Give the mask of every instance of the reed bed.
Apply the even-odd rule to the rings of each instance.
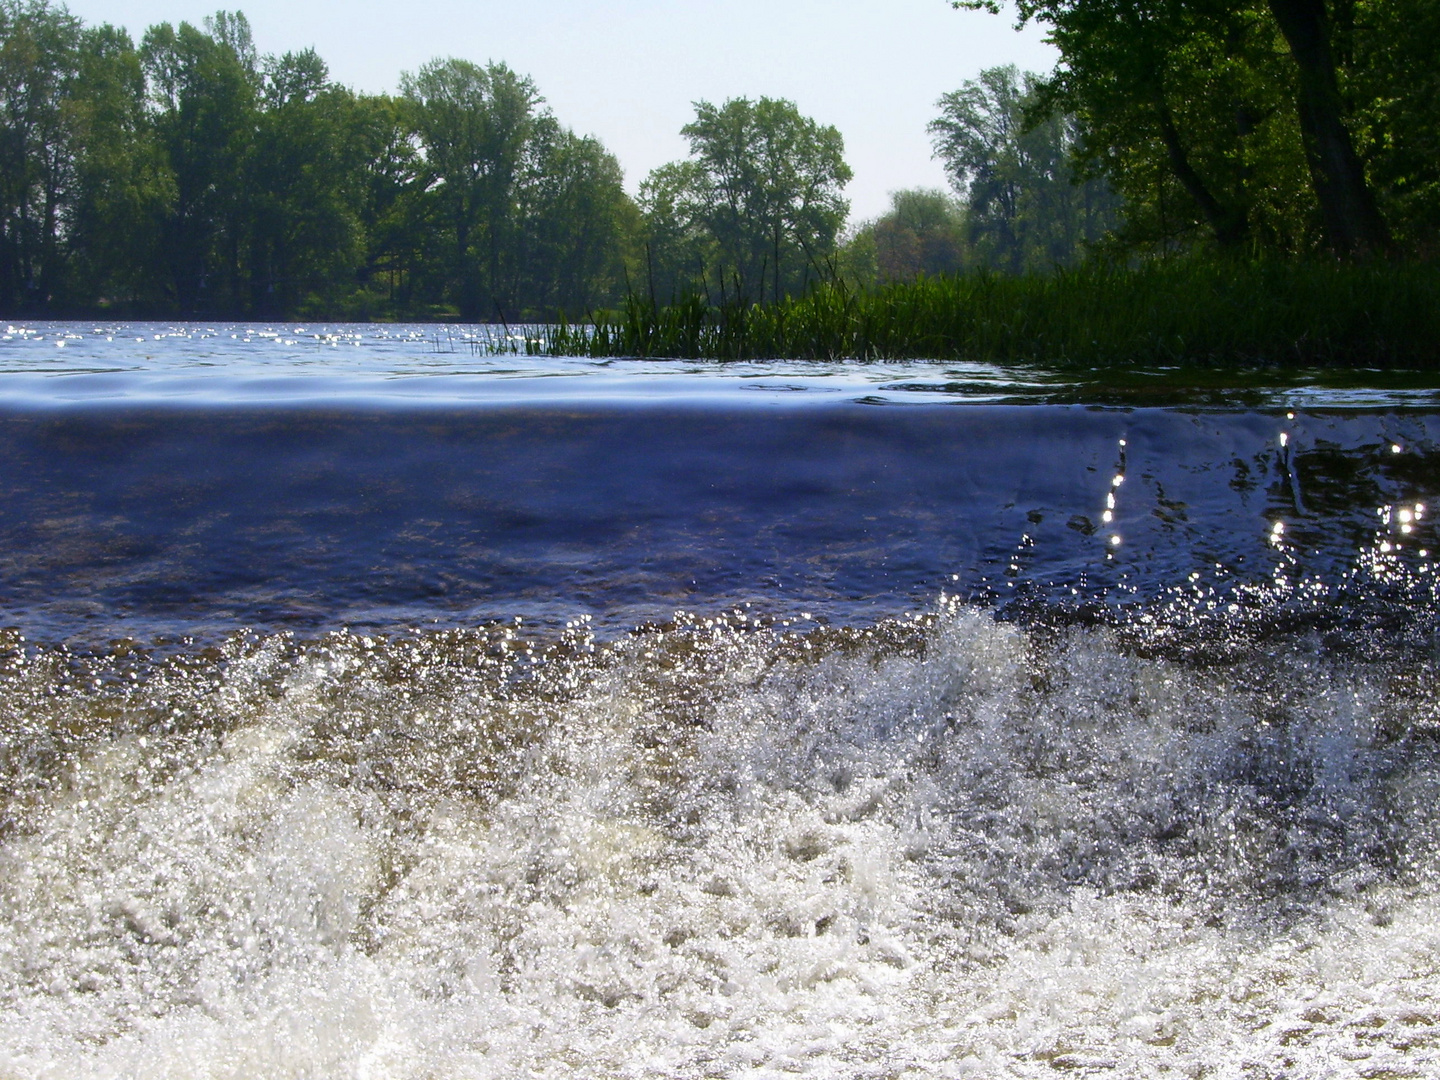
[[[1132,267],[1090,266],[1021,278],[984,273],[928,278],[858,291],[832,281],[777,303],[715,306],[693,296],[663,306],[632,296],[619,311],[598,313],[589,323],[553,323],[526,335],[518,347],[531,354],[736,360],[773,358],[882,360],[920,358],[1092,365],[1167,364],[1183,363],[1416,368],[1440,368],[1440,266],[1433,264],[1238,263],[1174,261]]]

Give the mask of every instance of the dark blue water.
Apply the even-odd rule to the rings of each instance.
[[[43,636],[217,634],[238,626],[316,630],[340,626],[457,625],[518,617],[555,625],[583,615],[610,629],[746,603],[773,616],[853,623],[925,608],[942,593],[1007,602],[1017,588],[1028,597],[1109,604],[1155,596],[1191,576],[1260,583],[1279,573],[1337,578],[1385,532],[1412,561],[1425,562],[1432,533],[1424,507],[1437,485],[1439,414],[1412,390],[1236,389],[1228,406],[1212,387],[1203,406],[1123,406],[1113,393],[1079,404],[1080,381],[979,368],[828,364],[710,365],[485,358],[416,329],[289,331],[141,327],[12,335],[0,369],[0,619]],[[1410,506],[1407,536],[1386,509]]]
[[[562,621],[585,613],[613,625],[748,602],[788,616],[804,610],[848,623],[927,605],[943,590],[973,596],[1025,585],[1059,595],[1152,593],[1194,570],[1267,578],[1290,554],[1300,567],[1334,574],[1382,528],[1378,508],[1429,498],[1440,417],[1392,413],[1340,415],[1037,406],[805,404],[752,408],[689,402],[677,405],[440,408],[186,405],[0,412],[0,606],[7,619],[47,633],[73,633],[91,622],[148,633],[164,630],[482,620],[518,616]],[[1432,535],[1423,511],[1413,548]]]

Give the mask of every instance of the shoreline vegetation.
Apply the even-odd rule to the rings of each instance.
[[[501,347],[555,354],[697,358],[923,358],[1095,365],[1175,363],[1440,368],[1440,6],[1429,0],[1234,0],[1164,7],[1133,0],[1016,0],[1021,20],[1043,23],[1060,59],[1047,75],[993,66],[940,97],[926,129],[951,188],[895,190],[885,214],[854,222],[844,190],[852,177],[841,132],[777,98],[694,101],[685,158],[654,169],[629,192],[621,164],[598,139],[565,127],[530,78],[500,63],[441,56],[402,76],[394,93],[364,94],[336,82],[315,50],[261,55],[243,13],[220,11],[200,24],[159,22],[134,39],[126,28],[87,24],[54,0],[0,0],[0,318],[22,319],[428,322],[542,327]],[[991,0],[959,0],[956,6],[997,10]]]
[[[1045,274],[1011,276],[991,272],[925,277],[856,291],[842,281],[821,283],[800,296],[763,304],[716,306],[694,296],[665,306],[631,296],[624,306],[583,324],[556,323],[525,339],[523,349],[532,354],[730,360],[783,358],[885,360],[924,359],[1095,366],[1169,364],[1440,369],[1440,267],[1432,263],[1227,263],[1180,260],[1120,268],[1089,264]]]
[[[1107,368],[1144,365],[1267,368],[1357,368],[1440,371],[1440,262],[1225,261],[1184,258],[1119,266],[1096,262],[1017,276],[983,270],[855,287],[839,277],[813,283],[804,293],[769,301],[713,303],[693,294],[665,304],[630,293],[621,303],[572,322],[561,311],[555,320],[521,323],[479,322],[508,332],[471,341],[471,349],[489,354],[738,361],[771,359],[887,361],[930,360]],[[453,315],[423,319],[356,319],[351,312],[317,313],[309,318],[260,322],[415,323],[454,328],[462,321]],[[79,313],[78,321],[131,319],[123,312],[95,310]]]

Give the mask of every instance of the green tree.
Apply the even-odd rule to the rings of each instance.
[[[245,16],[221,12],[206,21],[204,30],[182,22],[177,29],[166,23],[150,28],[142,38],[141,51],[151,103],[151,120],[168,169],[173,194],[158,223],[158,239],[169,296],[180,313],[231,313],[243,309],[248,283],[244,268],[250,201],[247,164],[259,118],[262,75]]]
[[[596,139],[577,136],[542,109],[533,83],[502,66],[438,60],[404,80],[402,96],[360,96],[332,82],[325,64],[313,50],[260,57],[243,14],[219,12],[201,26],[161,24],[147,30],[137,50],[125,32],[108,26],[89,29],[47,0],[0,0],[0,304],[11,311],[123,309],[140,313],[281,318],[321,313],[421,315],[457,310],[468,318],[587,310],[619,296],[640,212],[622,190],[620,166]]]
[[[424,199],[417,182],[424,166],[411,129],[408,102],[388,95],[358,96],[351,114],[350,139],[360,158],[362,194],[359,213],[365,251],[356,276],[381,309],[394,316],[407,312],[413,301],[414,272],[419,258]]]
[[[685,279],[692,259],[703,283],[713,282],[722,299],[743,302],[797,292],[824,274],[849,208],[841,193],[853,174],[843,158],[843,140],[837,130],[802,116],[792,102],[761,97],[758,101],[731,99],[719,107],[703,101],[696,103],[696,119],[681,130],[692,148],[689,162],[666,167],[651,175],[642,192],[642,202],[652,220],[650,232],[651,259]]]
[[[1076,5],[1051,32],[1064,57],[1046,91],[1051,105],[1078,116],[1083,132],[1077,154],[1109,178],[1126,199],[1129,239],[1141,246],[1166,246],[1204,233],[1218,248],[1297,250],[1307,245],[1313,213],[1294,114],[1288,102],[1288,66],[1271,22],[1203,5],[1133,3],[1123,0],[1116,8]]]
[[[155,225],[174,196],[169,174],[146,111],[146,87],[139,54],[126,31],[105,25],[85,30],[81,38],[79,68],[68,105],[76,150],[76,192],[70,208],[67,237],[70,252],[71,306],[85,307],[100,301],[128,306],[151,305],[163,300],[149,271],[161,261]]]
[[[370,149],[358,128],[363,124],[354,94],[330,82],[326,65],[312,49],[265,60],[261,111],[247,159],[250,203],[246,266],[249,279],[248,311],[265,316],[342,306],[358,286],[364,255],[364,204],[369,194],[366,173]]]
[[[702,186],[699,166],[694,160],[668,163],[653,170],[641,183],[637,201],[642,216],[643,276],[645,288],[653,302],[669,303],[689,295],[706,293],[709,289],[710,271],[721,263],[715,238],[707,231],[698,195]]]
[[[1085,129],[1080,155],[1108,175],[1131,209],[1132,236],[1151,233],[1180,235],[1186,218],[1205,227],[1221,248],[1297,250],[1319,235],[1335,253],[1356,258],[1390,249],[1391,239],[1370,179],[1386,149],[1364,155],[1356,141],[1366,113],[1359,44],[1375,38],[1370,12],[1375,0],[1019,0],[1020,19],[1047,22],[1062,56],[1051,81],[1050,103],[1077,116]],[[1393,83],[1367,87],[1371,103],[1402,91]],[[991,0],[963,0],[955,6],[998,8]],[[1400,38],[1408,41],[1426,20],[1403,27]],[[1435,52],[1430,37],[1426,63],[1433,69]],[[1418,9],[1430,0],[1400,0]]]
[[[652,303],[671,303],[687,295],[707,292],[710,269],[720,263],[715,240],[705,229],[698,193],[701,189],[698,164],[694,161],[671,162],[653,170],[641,183],[637,200],[642,217],[643,279]]]
[[[0,303],[8,310],[43,310],[61,281],[64,252],[61,243],[61,224],[74,187],[74,143],[67,101],[79,73],[81,24],[61,7],[52,6],[44,0],[0,0],[0,163]]]
[[[424,169],[419,182],[434,204],[449,236],[450,262],[447,275],[463,318],[474,320],[490,315],[505,317],[502,262],[517,236],[517,193],[526,147],[532,135],[541,98],[533,83],[502,64],[477,65],[461,59],[436,60],[402,79],[402,94],[412,108],[412,122],[422,144]]]
[[[958,272],[966,267],[967,254],[965,206],[943,191],[928,189],[909,189],[891,193],[891,209],[881,217],[861,224],[848,239],[840,258],[840,266],[846,279],[859,286]]]
[[[955,190],[965,199],[972,262],[1014,273],[1074,263],[1115,224],[1118,201],[1101,179],[1075,176],[1071,161],[1080,136],[1073,118],[1061,112],[1044,108],[1038,79],[1011,66],[991,68],[939,100],[940,115],[929,125],[937,156],[944,162]]]
[[[1343,95],[1355,103],[1350,120],[1386,221],[1398,239],[1411,250],[1440,255],[1440,97],[1440,63],[1435,42],[1440,42],[1440,5],[1430,0],[1372,0],[1356,6],[1340,51]]]
[[[522,224],[519,258],[509,300],[514,309],[547,316],[561,310],[572,315],[586,313],[618,296],[622,288],[626,237],[635,231],[636,210],[623,189],[623,173],[617,160],[595,138],[578,136],[547,114],[538,118],[528,151],[517,203]]]
[[[1345,32],[1344,22],[1353,16],[1354,1],[1346,0],[1332,11],[1325,0],[1269,0],[1268,6],[1289,47],[1296,68],[1295,98],[1305,155],[1331,247],[1339,253],[1358,257],[1390,250],[1390,231],[1383,221],[1350,132],[1337,69],[1337,34]]]

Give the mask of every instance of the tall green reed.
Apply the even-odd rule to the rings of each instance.
[[[986,273],[927,278],[858,291],[833,281],[777,303],[715,306],[693,295],[662,306],[632,295],[618,311],[599,313],[587,324],[557,323],[531,333],[520,347],[529,354],[734,360],[775,358],[884,360],[914,358],[1091,365],[1203,363],[1428,368],[1440,366],[1440,266],[1433,264],[1344,265],[1313,262],[1231,262],[1186,260],[1121,267],[1094,265],[1019,278]]]

